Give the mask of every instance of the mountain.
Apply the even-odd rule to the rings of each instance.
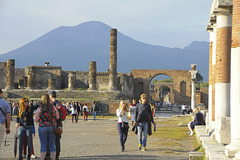
[[[37,39],[19,48],[1,55],[0,56],[1,62],[11,58],[16,60],[16,67],[23,68],[30,65],[44,65],[44,62],[50,62],[50,65],[57,66],[62,66],[62,70],[71,70],[88,71],[89,65],[89,61],[97,61],[97,71],[102,72],[108,70],[109,66],[110,40],[110,31],[111,27],[101,22],[95,21],[82,23],[76,26],[61,26],[49,32]],[[162,46],[152,45],[137,41],[125,35],[118,31],[117,47],[118,61],[118,72],[122,72],[126,73],[131,71],[131,69],[166,69],[189,70],[191,68],[190,64],[197,64],[197,71],[198,69],[206,82],[208,79],[208,46],[208,42],[194,42],[182,49],[178,48],[170,48]]]

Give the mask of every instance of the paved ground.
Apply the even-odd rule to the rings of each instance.
[[[104,119],[98,119],[94,122],[91,118],[87,121],[80,120],[79,123],[73,124],[70,119],[64,120],[64,132],[62,136],[61,143],[61,154],[60,159],[65,160],[69,159],[74,160],[83,159],[81,160],[100,159],[114,159],[118,160],[127,159],[145,159],[150,160],[159,159],[163,160],[167,159],[182,160],[187,160],[189,153],[192,149],[192,144],[187,144],[188,147],[178,147],[178,150],[168,145],[169,148],[159,145],[159,138],[153,134],[152,136],[148,137],[148,141],[147,146],[148,151],[144,152],[138,150],[138,142],[137,137],[130,129],[128,139],[126,143],[126,152],[121,152],[118,132],[116,126],[117,120],[116,118]],[[13,138],[16,130],[14,126],[15,124],[12,120],[11,127],[11,134],[7,136],[7,146],[2,145],[0,152],[0,159],[14,159],[13,148]],[[39,140],[37,132],[34,138],[34,145],[35,155],[39,157],[40,145]],[[168,115],[163,118],[156,118],[158,125],[165,118],[177,113],[172,113],[168,112]],[[192,141],[186,141],[186,143],[192,143]],[[158,117],[162,114],[157,114]],[[37,124],[36,129],[37,131]]]

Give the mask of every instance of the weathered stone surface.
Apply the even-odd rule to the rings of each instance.
[[[117,29],[111,29],[110,38],[110,55],[109,72],[109,90],[117,90]]]
[[[96,75],[96,70],[97,72],[96,65],[96,61],[91,61],[89,65],[89,90],[96,90],[97,88],[96,87],[96,82],[97,84],[96,80],[97,82]]]
[[[14,87],[15,73],[15,60],[13,59],[8,59],[7,62],[7,76],[6,87],[4,88],[9,89],[13,89]]]
[[[189,160],[198,160],[203,157],[204,157],[204,152],[190,152],[189,155]]]
[[[215,138],[218,143],[227,144],[229,144],[231,141],[231,134],[230,119],[232,118],[228,117],[218,117],[216,118],[215,127]]]

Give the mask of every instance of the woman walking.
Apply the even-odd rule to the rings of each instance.
[[[56,136],[54,132],[54,126],[56,126],[56,119],[59,119],[59,115],[58,111],[55,107],[51,105],[49,95],[47,94],[43,94],[41,98],[41,103],[39,108],[37,109],[35,118],[35,122],[39,122],[39,127],[38,129],[41,147],[40,154],[40,160],[44,160],[46,155],[48,145],[49,149],[52,159],[55,160],[56,156],[55,141]]]
[[[22,157],[24,140],[25,134],[27,137],[28,153],[27,160],[30,160],[31,156],[32,146],[32,142],[33,124],[33,112],[35,109],[35,107],[30,107],[29,104],[29,100],[26,98],[22,98],[19,103],[19,110],[16,121],[16,128],[18,128],[19,144],[19,160],[21,160],[24,158]]]
[[[120,137],[120,141],[122,150],[122,153],[125,149],[125,143],[127,139],[129,126],[128,125],[128,120],[127,113],[128,111],[126,103],[123,100],[121,101],[120,102],[119,108],[116,110],[116,114],[118,118],[118,122],[117,126]]]

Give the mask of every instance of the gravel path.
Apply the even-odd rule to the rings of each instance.
[[[118,160],[127,159],[134,159],[138,160],[141,159],[152,160],[159,159],[163,160],[167,159],[182,160],[187,160],[189,151],[193,148],[186,149],[186,148],[173,149],[158,145],[159,139],[155,136],[148,136],[147,147],[148,151],[143,152],[138,150],[138,143],[137,136],[132,132],[130,127],[128,138],[125,145],[126,149],[123,153],[121,150],[117,128],[117,118],[105,119],[98,119],[94,121],[91,118],[87,121],[80,120],[79,123],[72,124],[70,119],[64,120],[64,131],[62,135],[61,144],[61,151],[60,160],[76,160],[80,159],[84,160],[101,159],[107,160],[114,159]],[[7,146],[2,145],[0,152],[0,159],[8,160],[14,159],[13,148],[13,138],[16,130],[14,126],[15,124],[12,120],[11,127],[11,134],[7,136]],[[35,137],[34,138],[34,148],[35,154],[38,158],[40,155],[40,144],[37,132]],[[157,118],[157,123],[161,121],[161,118]],[[36,125],[36,132],[38,127]],[[185,143],[192,143],[189,141]]]

